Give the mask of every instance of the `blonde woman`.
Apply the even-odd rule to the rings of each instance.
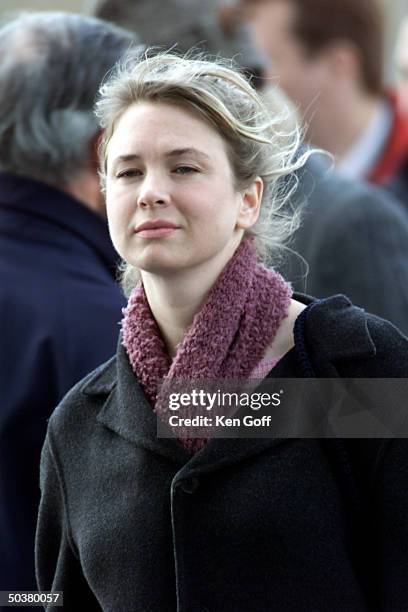
[[[42,495],[37,534],[37,569],[40,589],[64,591],[65,608],[129,612],[166,611],[259,612],[269,610],[364,611],[376,600],[380,609],[393,610],[408,603],[406,580],[407,563],[406,482],[408,452],[404,441],[388,441],[376,451],[377,471],[371,510],[380,522],[363,553],[355,536],[360,514],[346,498],[343,475],[349,473],[348,456],[333,452],[319,439],[158,439],[155,420],[160,414],[158,379],[354,377],[406,377],[408,341],[392,325],[353,307],[344,295],[322,300],[292,294],[290,286],[272,269],[261,264],[274,257],[296,223],[288,214],[278,184],[306,161],[296,155],[300,139],[297,129],[285,134],[279,114],[271,117],[246,79],[233,69],[207,59],[161,54],[127,60],[101,89],[97,110],[104,132],[100,162],[112,242],[125,263],[123,282],[129,297],[116,356],[82,381],[66,397],[51,418],[42,457],[41,485]]]

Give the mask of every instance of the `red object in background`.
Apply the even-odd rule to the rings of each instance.
[[[368,180],[375,184],[384,184],[394,177],[408,159],[408,117],[401,112],[398,106],[396,94],[389,91],[388,96],[392,106],[393,116],[393,122],[392,131],[381,157],[375,167],[368,176]]]

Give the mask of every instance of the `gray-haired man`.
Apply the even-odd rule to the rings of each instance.
[[[34,557],[34,535],[39,494],[38,465],[48,417],[61,398],[75,382],[113,354],[117,340],[123,297],[114,279],[116,257],[108,235],[97,171],[98,126],[92,111],[97,90],[105,75],[135,40],[133,34],[97,19],[62,13],[32,13],[13,18],[0,28],[0,286],[0,380],[1,396],[0,419],[0,590],[35,590]]]

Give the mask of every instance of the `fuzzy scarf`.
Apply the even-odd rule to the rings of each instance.
[[[158,397],[160,379],[247,379],[262,359],[267,348],[271,344],[282,321],[288,314],[292,291],[290,287],[278,273],[259,264],[252,239],[245,237],[209,292],[203,305],[195,316],[191,325],[186,331],[173,360],[168,355],[164,341],[149,306],[144,289],[141,283],[131,293],[127,307],[123,310],[122,331],[122,340],[132,368],[139,382],[156,413],[160,416],[163,404]],[[179,440],[192,455],[203,447],[207,440],[200,438],[188,439],[184,438]]]

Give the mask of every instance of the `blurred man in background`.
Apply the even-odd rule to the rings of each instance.
[[[382,63],[384,31],[383,16],[376,0],[242,0],[241,5],[250,24],[254,41],[270,61],[268,76],[275,79],[297,106],[306,124],[308,141],[332,153],[335,157],[337,170],[345,177],[353,179],[365,179],[378,184],[386,183],[395,175],[408,156],[408,121],[400,112],[394,96],[384,92]]]
[[[116,256],[109,238],[97,171],[98,125],[93,113],[94,99],[101,81],[112,66],[130,46],[135,37],[125,31],[96,19],[61,13],[32,13],[13,19],[0,29],[0,326],[0,590],[36,590],[34,567],[34,537],[39,496],[39,460],[49,415],[62,397],[76,382],[115,352],[124,297],[115,281]]]

